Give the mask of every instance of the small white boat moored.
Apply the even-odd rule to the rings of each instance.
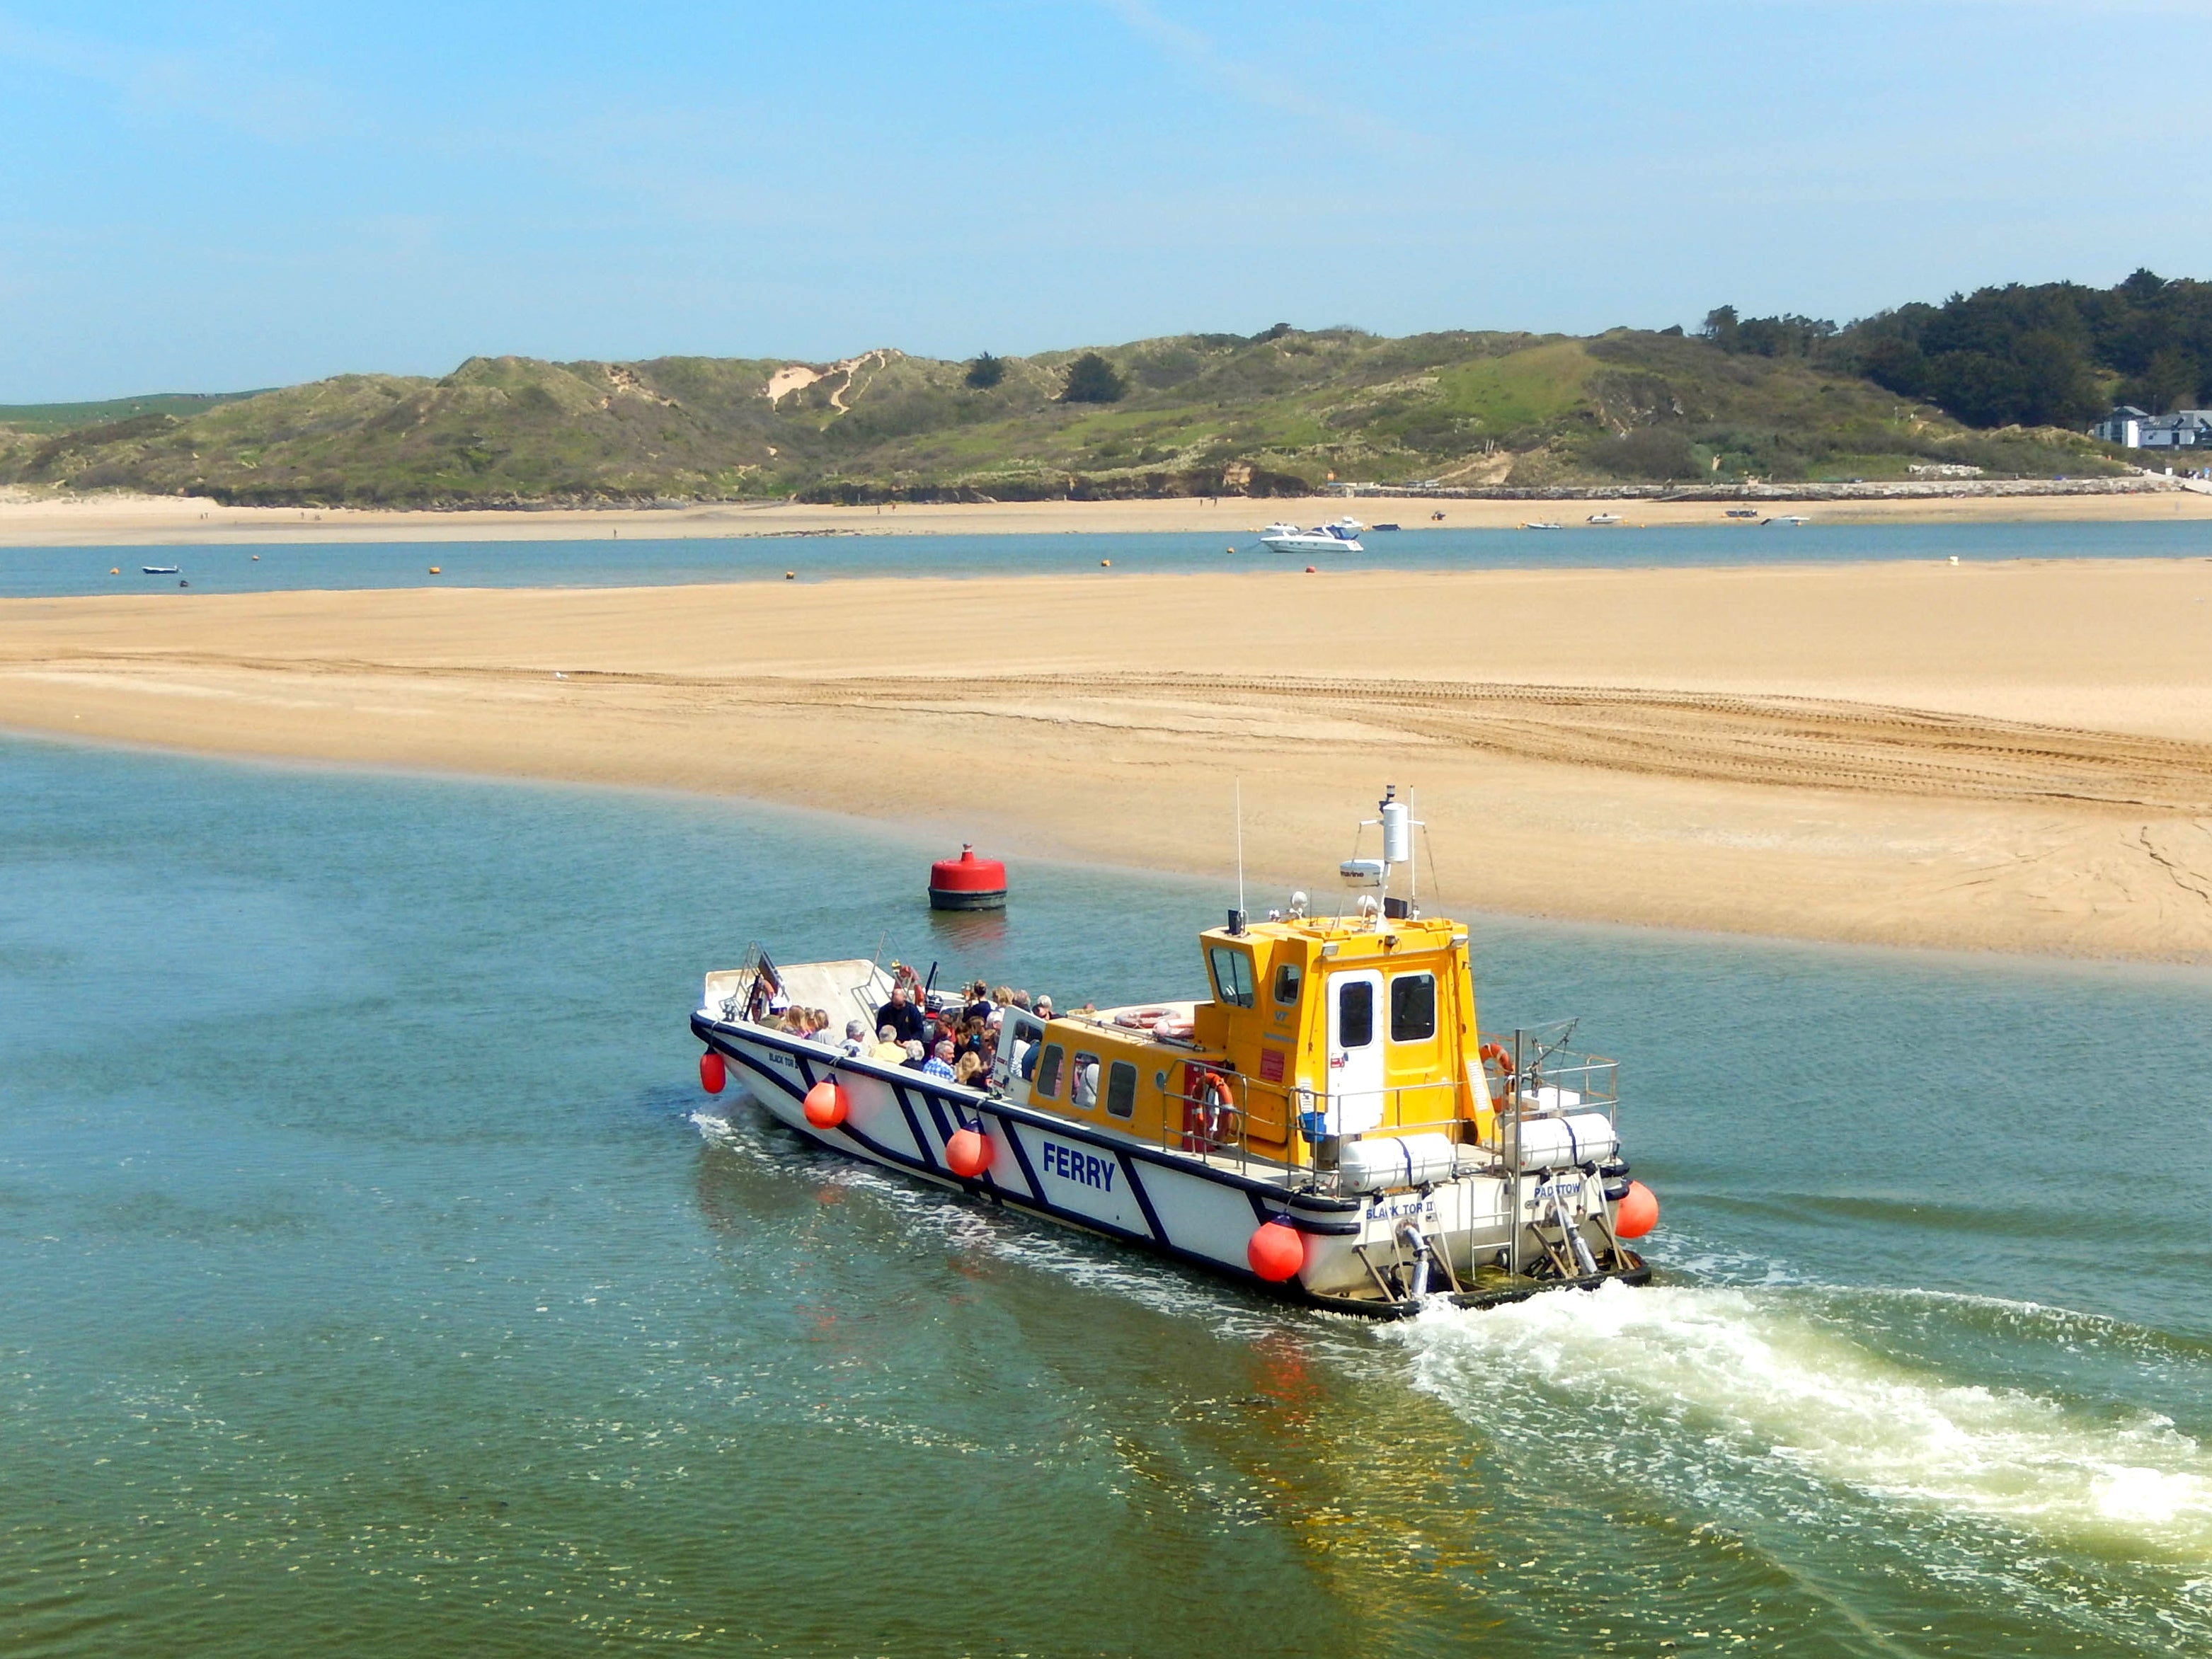
[[[1294,524],[1280,520],[1266,527],[1260,534],[1261,544],[1273,552],[1295,553],[1361,552],[1364,550],[1358,537],[1365,526],[1351,516],[1343,516],[1325,525],[1303,530]]]

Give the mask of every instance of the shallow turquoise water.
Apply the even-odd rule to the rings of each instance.
[[[1558,533],[1425,526],[1366,536],[1364,552],[1311,559],[1270,554],[1258,547],[1252,528],[1268,516],[1265,501],[1224,507],[1224,531],[1206,533],[867,536],[460,543],[25,548],[0,550],[0,598],[178,590],[180,579],[195,592],[422,586],[647,586],[781,579],[787,570],[801,581],[890,576],[987,577],[1027,574],[1099,574],[1103,557],[1119,573],[1298,568],[1311,561],[1334,568],[1417,569],[1684,566],[1744,563],[2073,557],[2212,557],[2212,526],[2201,519],[2166,523],[1771,526],[1715,523],[1652,528],[1572,526]],[[146,564],[180,567],[177,576],[143,575]]]
[[[823,955],[893,950],[1077,998],[1196,988],[1191,934],[1223,902],[1212,885],[1021,864],[1006,920],[932,921],[917,884],[933,846],[824,820],[683,799],[226,765],[0,740],[0,1645],[23,1654],[585,1653],[696,1638],[712,1650],[805,1653],[1432,1653],[2166,1654],[2212,1647],[2212,1306],[2201,1236],[2211,1146],[2212,977],[1478,922],[1490,1024],[1584,1015],[1583,1039],[1625,1059],[1631,1155],[1664,1200],[1661,1287],[1380,1328],[1281,1309],[1194,1274],[963,1206],[811,1152],[785,1133],[702,1110],[684,1018],[703,967],[732,962],[756,933]]]

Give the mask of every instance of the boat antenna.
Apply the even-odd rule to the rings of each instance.
[[[1242,838],[1241,805],[1241,776],[1235,780],[1234,813],[1238,896],[1236,931],[1242,932],[1246,912],[1244,867]]]

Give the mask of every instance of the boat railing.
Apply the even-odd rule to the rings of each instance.
[[[1232,1072],[1217,1064],[1182,1062],[1183,1083],[1165,1089],[1155,1139],[1163,1150],[1194,1153],[1243,1173],[1279,1179],[1288,1170],[1310,1167],[1322,1190],[1334,1188],[1344,1146],[1363,1139],[1440,1133],[1487,1160],[1500,1174],[1522,1170],[1522,1125],[1539,1120],[1601,1114],[1613,1125],[1618,1113],[1617,1061],[1564,1048],[1559,1027],[1484,1036],[1485,1060],[1468,1063],[1466,1076],[1328,1092]],[[996,1082],[1002,1091],[1013,1081],[1013,1074],[1003,1058]],[[1375,1124],[1361,1131],[1343,1131],[1347,1115]],[[1033,1042],[1042,1036],[1041,1025],[1022,1033]]]

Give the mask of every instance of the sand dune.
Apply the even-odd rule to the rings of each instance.
[[[210,750],[738,793],[907,822],[1008,851],[1218,873],[1230,867],[1231,789],[1243,780],[1249,864],[1267,885],[1324,884],[1383,781],[1415,788],[1437,854],[1422,879],[1457,906],[1843,939],[2169,958],[2212,958],[2212,564],[2174,561],[1929,567],[1030,579],[1002,582],[871,581],[691,588],[128,596],[0,603],[0,721],[21,727]]]

